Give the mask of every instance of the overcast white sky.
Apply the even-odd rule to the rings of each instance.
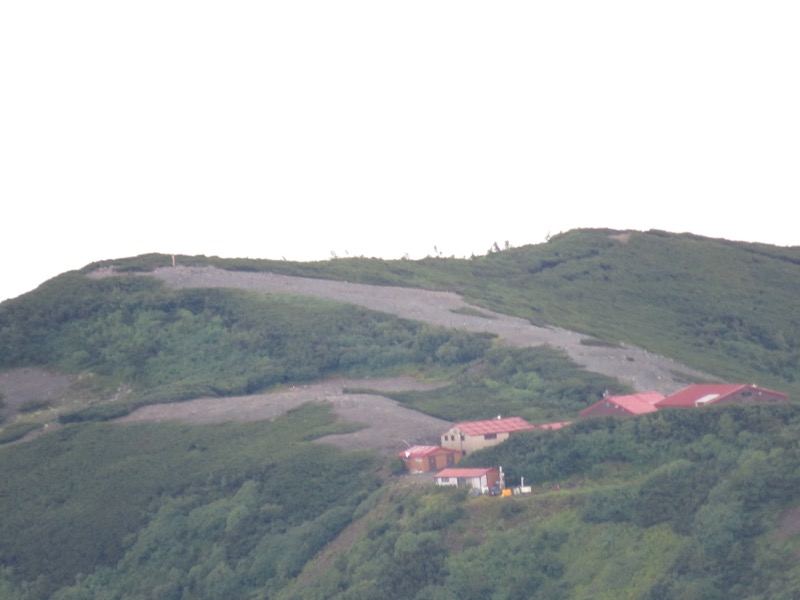
[[[800,4],[795,1],[558,1],[536,2],[284,0],[270,2],[139,0],[133,2],[8,0],[0,3],[0,300],[27,292],[51,277],[94,261],[153,252],[314,260],[349,255],[419,258],[438,250],[450,257],[484,253],[494,243],[541,243],[546,235],[579,227],[650,228],[782,245],[800,245],[796,214],[800,190]]]

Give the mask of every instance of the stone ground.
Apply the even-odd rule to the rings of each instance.
[[[563,350],[578,364],[591,371],[611,376],[629,384],[638,391],[657,391],[668,394],[684,387],[696,378],[713,379],[712,377],[665,357],[653,354],[637,347],[622,344],[618,347],[590,346],[580,343],[587,336],[560,328],[535,326],[522,319],[471,306],[455,293],[363,284],[261,273],[227,271],[211,267],[179,267],[157,269],[153,274],[174,288],[207,287],[228,287],[274,293],[286,293],[312,296],[356,304],[370,309],[436,325],[464,330],[497,334],[504,342],[516,346],[533,346],[547,344]],[[467,307],[487,316],[483,317],[461,313]]]
[[[668,394],[690,384],[692,378],[713,379],[708,375],[666,358],[626,344],[618,347],[588,346],[580,342],[586,336],[560,328],[535,326],[522,319],[471,306],[455,293],[372,285],[262,273],[228,271],[210,267],[177,267],[160,268],[152,274],[174,288],[211,287],[237,288],[263,292],[312,296],[355,304],[371,309],[430,324],[476,332],[488,332],[498,335],[503,343],[521,347],[547,344],[565,351],[574,361],[588,370],[617,378],[639,391],[653,390]],[[271,419],[306,402],[328,402],[341,418],[364,424],[365,428],[354,433],[327,437],[324,441],[345,448],[393,451],[407,443],[434,443],[448,423],[408,409],[381,395],[380,391],[422,389],[425,385],[411,378],[361,379],[337,379],[250,396],[200,399],[178,403],[146,406],[121,419],[120,423],[173,420],[191,423],[209,423],[222,421]],[[35,369],[23,369],[0,374],[0,389],[5,399],[4,416],[11,418],[26,401],[39,399],[58,400],[73,382],[72,378]],[[93,278],[114,275],[109,269],[92,273]],[[347,394],[347,388],[367,389],[370,393]],[[463,314],[464,308],[470,308],[474,314]]]
[[[199,424],[227,421],[244,421],[273,419],[307,402],[320,402],[329,404],[337,415],[344,420],[364,425],[363,429],[350,433],[327,436],[318,440],[348,450],[376,450],[389,454],[396,452],[410,444],[424,443],[438,440],[440,433],[450,426],[447,422],[404,407],[379,393],[385,391],[432,389],[431,385],[423,384],[409,377],[375,379],[335,379],[307,385],[295,386],[274,392],[244,396],[217,398],[204,398],[177,403],[152,405],[146,406],[116,421],[122,423],[171,420]],[[376,393],[347,393],[347,388],[373,391]]]

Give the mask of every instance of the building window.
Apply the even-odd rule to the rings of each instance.
[[[484,437],[485,440],[492,440],[497,439],[497,434],[485,434]]]
[[[462,435],[460,435],[460,439],[461,441],[465,441],[465,437],[462,433]]]
[[[440,480],[440,482],[444,483],[448,483],[450,478],[446,477],[441,477]]]

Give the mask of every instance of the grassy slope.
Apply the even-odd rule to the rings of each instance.
[[[390,484],[375,492],[369,457],[318,451],[305,441],[332,426],[328,416],[311,407],[275,423],[202,428],[170,426],[113,427],[82,424],[22,446],[1,449],[3,521],[3,567],[0,590],[9,599],[41,597],[59,586],[58,598],[128,597],[269,598],[473,598],[791,598],[800,584],[800,572],[788,561],[800,544],[795,528],[776,533],[782,515],[800,503],[797,448],[800,420],[795,408],[731,409],[662,413],[622,422],[600,420],[560,431],[525,436],[469,460],[503,464],[511,479],[522,476],[537,489],[532,497],[469,500],[457,493]],[[635,343],[735,380],[749,379],[797,393],[797,322],[790,307],[797,301],[798,251],[657,233],[634,234],[625,245],[602,231],[581,231],[559,236],[546,245],[516,249],[469,260],[434,258],[416,262],[352,259],[306,264],[179,257],[179,261],[459,291],[478,305],[576,329],[606,339]],[[150,331],[148,323],[178,327],[191,321],[191,331],[223,332],[214,310],[191,310],[206,294],[171,294],[149,289],[131,305],[136,290],[116,290],[117,300],[93,334],[100,340],[109,330]],[[490,353],[476,358],[512,404],[521,396],[540,396],[527,410],[555,414],[547,404],[566,366],[561,361],[550,380],[535,369],[551,360],[519,354],[510,360],[520,366],[498,377]],[[366,519],[365,533],[343,549],[334,566],[300,589],[288,585],[317,550],[356,516]],[[8,328],[1,334],[35,352],[60,350],[64,338],[28,325]],[[96,304],[43,301],[33,316],[69,322],[89,316]],[[475,405],[469,385],[436,398],[406,397],[405,401],[452,411],[456,395]],[[166,260],[155,255],[122,262],[145,270]],[[450,340],[429,329],[416,343],[438,340],[429,357]],[[220,295],[221,307],[252,301],[245,296]],[[3,307],[6,317],[24,313],[24,300]],[[365,332],[400,326],[375,319]],[[412,350],[419,330],[403,328]],[[76,339],[80,330],[68,327],[62,335]],[[82,360],[74,347],[63,360]],[[546,491],[554,481],[563,484],[560,492]],[[66,285],[80,297],[77,279]],[[77,571],[87,574],[66,589]],[[448,366],[452,375],[470,364]],[[430,362],[409,360],[413,370]],[[346,316],[332,310],[333,322]],[[315,476],[314,494],[306,493]]]
[[[800,527],[778,528],[780,516],[800,503],[797,437],[800,432],[800,412],[795,406],[668,412],[625,421],[599,420],[561,430],[524,435],[481,455],[477,453],[466,464],[504,464],[512,478],[523,472],[535,491],[530,496],[468,499],[454,490],[392,488],[366,519],[365,534],[340,551],[336,565],[303,589],[287,588],[279,598],[297,600],[325,597],[344,600],[369,597],[433,599],[478,598],[560,599],[753,598],[793,598],[800,588],[800,571],[793,556],[800,546]],[[554,482],[561,483],[561,490],[550,491]]]
[[[531,496],[471,499],[461,492],[394,480],[377,489],[369,456],[341,454],[304,442],[332,427],[322,407],[307,407],[276,423],[225,427],[148,426],[115,428],[104,425],[75,426],[23,448],[2,450],[2,497],[12,499],[3,522],[3,563],[17,568],[17,575],[47,574],[26,587],[38,598],[59,587],[55,599],[107,597],[341,599],[564,598],[792,598],[800,587],[800,571],[792,558],[800,547],[800,527],[778,527],[781,516],[800,502],[799,408],[789,406],[676,411],[620,421],[596,420],[563,430],[522,435],[472,461],[502,462],[513,479],[523,472],[535,491]],[[293,581],[326,543],[353,519],[361,519],[358,534],[336,549],[336,558],[306,572],[299,587]],[[10,599],[25,597],[8,571],[0,585]],[[79,570],[87,573],[69,587],[62,586]]]
[[[0,307],[1,366],[41,366],[79,375],[85,396],[110,397],[122,383],[133,392],[119,401],[102,403],[81,412],[61,416],[64,420],[117,417],[137,405],[203,396],[246,394],[272,386],[319,379],[335,374],[376,374],[441,368],[445,371],[481,355],[491,345],[487,336],[436,330],[418,324],[344,304],[300,297],[265,295],[228,290],[170,290],[157,282],[139,276],[91,280],[71,273],[52,280],[28,296]]]
[[[537,324],[553,324],[615,342],[633,343],[733,381],[753,381],[800,395],[800,319],[792,309],[800,295],[800,248],[784,248],[652,231],[631,233],[625,242],[619,240],[618,232],[603,230],[578,230],[554,237],[546,244],[520,247],[471,259],[430,258],[419,261],[353,258],[311,263],[290,263],[281,261],[227,260],[202,257],[179,257],[180,264],[212,264],[222,268],[257,270],[387,285],[400,285],[456,291],[478,305],[526,318]],[[87,270],[110,265],[143,271],[168,264],[168,256],[152,255],[89,265]]]
[[[130,583],[137,569],[147,570],[148,581],[143,578],[135,585],[150,589],[168,582],[171,561],[208,562],[210,568],[246,556],[250,562],[273,551],[271,546],[283,543],[285,552],[298,552],[303,563],[325,539],[308,548],[293,538],[332,509],[349,508],[325,534],[331,537],[347,524],[357,503],[377,485],[375,458],[362,453],[345,454],[310,442],[315,437],[353,429],[346,424],[338,423],[323,405],[312,405],[293,412],[274,422],[198,427],[171,424],[119,426],[101,424],[71,425],[28,444],[0,449],[0,496],[3,502],[3,518],[0,522],[0,561],[11,579],[30,582],[36,597],[47,597],[53,590],[71,582],[76,575],[111,566],[128,557],[115,575],[121,585]],[[222,557],[214,554],[214,547],[224,549]],[[169,566],[149,563],[162,558]],[[183,575],[188,586],[191,578],[187,570]],[[261,558],[277,564],[278,557]],[[258,543],[270,548],[256,551]],[[140,553],[134,561],[130,553]]]

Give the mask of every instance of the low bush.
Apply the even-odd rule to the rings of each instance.
[[[24,401],[18,408],[19,412],[24,413],[28,413],[46,409],[52,406],[48,400],[38,399]]]
[[[63,414],[59,416],[59,422],[63,424],[96,421],[106,421],[125,416],[131,413],[135,407],[134,405],[121,403],[112,403],[92,406],[72,412]]]
[[[3,444],[18,440],[22,438],[29,433],[42,427],[43,424],[31,422],[18,422],[7,425],[0,430],[0,444]]]

